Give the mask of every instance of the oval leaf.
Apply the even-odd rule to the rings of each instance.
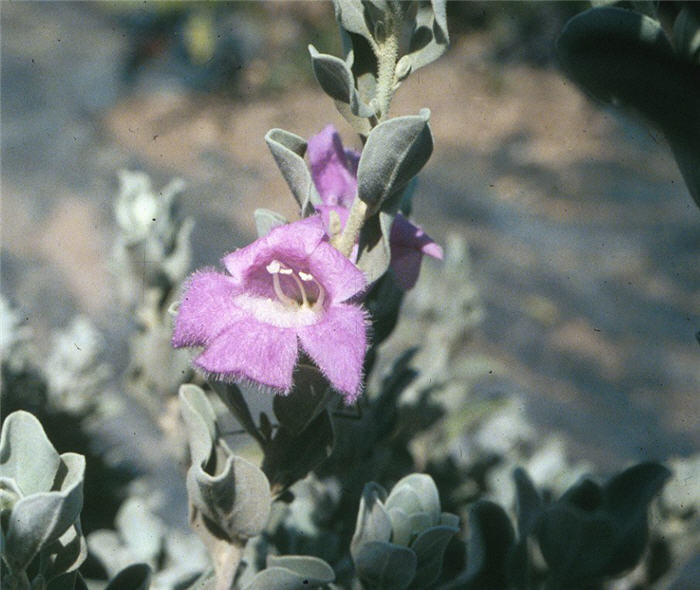
[[[386,503],[387,509],[395,505],[402,508],[408,513],[420,511],[427,513],[432,523],[437,525],[441,514],[439,494],[433,479],[428,474],[412,473],[398,481],[390,493]]]
[[[349,105],[352,113],[357,116],[367,118],[373,115],[374,111],[367,106],[360,98],[355,88],[353,75],[349,66],[340,58],[326,54],[320,54],[312,44],[307,47],[311,56],[314,74],[322,89],[333,99]]]
[[[272,567],[262,571],[255,576],[250,584],[244,590],[308,590],[312,587],[308,579],[296,572],[282,567]]]
[[[331,566],[323,560],[317,557],[309,556],[293,556],[269,556],[267,560],[268,567],[281,567],[292,571],[304,577],[308,582],[308,584],[327,584],[335,581],[335,574]]]
[[[146,564],[141,563],[128,566],[122,570],[110,581],[105,590],[149,590],[151,579],[151,568]]]
[[[423,531],[411,545],[411,549],[415,552],[417,559],[416,575],[412,585],[417,590],[429,587],[439,577],[442,570],[443,559],[445,550],[451,538],[458,532],[457,528],[445,526],[437,526]]]
[[[430,157],[433,147],[432,136],[428,122],[431,112],[427,109],[422,109],[419,115],[392,118],[381,123],[371,130],[362,152],[358,166],[358,195],[369,207],[370,211],[377,211],[388,198],[406,185],[420,170]]]
[[[19,500],[12,509],[8,518],[7,532],[5,538],[5,557],[14,569],[24,569],[31,561],[38,551],[61,537],[74,523],[79,516],[83,502],[83,484],[85,460],[82,455],[67,453],[59,458],[61,462],[57,476],[60,481],[60,491],[37,493]]]
[[[316,189],[309,171],[303,158],[306,151],[306,142],[300,137],[283,129],[273,128],[265,136],[265,140],[283,176],[299,205],[302,217],[306,217],[313,212],[313,205],[321,204],[321,200]]]
[[[277,212],[267,209],[259,208],[254,211],[254,216],[257,233],[259,238],[266,236],[272,229],[286,224],[287,222],[286,218]]]
[[[469,528],[466,579],[476,587],[490,587],[497,588],[506,587],[505,570],[505,563],[514,541],[514,533],[512,525],[506,513],[499,505],[489,501],[482,500],[475,503],[469,511],[468,528]]]
[[[275,396],[273,400],[273,408],[275,415],[281,424],[294,435],[300,434],[320,413],[326,406],[329,399],[333,396],[333,392],[327,380],[317,368],[311,365],[299,364],[294,370],[293,387],[290,393],[285,396]]]
[[[446,13],[446,0],[419,1],[415,19],[415,23],[410,42],[409,55],[411,62],[411,70],[414,71],[438,59],[446,50],[449,44]]]
[[[353,555],[361,549],[362,545],[375,541],[389,542],[392,532],[391,520],[382,502],[386,497],[386,491],[378,484],[371,482],[364,485],[354,533],[351,543],[351,551]]]
[[[357,555],[353,556],[358,577],[365,583],[384,590],[404,590],[409,587],[415,576],[417,560],[414,552],[410,549],[386,542],[373,541],[362,545]]]
[[[660,127],[666,136],[693,198],[700,206],[700,167],[696,164],[700,159],[700,96],[700,66],[675,54],[659,23],[639,13],[615,7],[599,7],[579,14],[568,22],[557,42],[557,52],[563,67],[574,81],[597,99],[632,108]]]
[[[271,497],[269,483],[263,472],[253,464],[238,456],[229,456],[222,472],[215,476],[206,474],[200,466],[194,464],[189,470],[187,480],[190,502],[223,530],[231,541],[240,538],[249,538],[260,534],[267,524],[271,505]]]
[[[61,462],[58,454],[48,439],[39,420],[30,413],[20,410],[9,415],[3,424],[0,436],[0,477],[4,477],[15,481],[22,495],[26,496],[39,492],[47,492],[51,490],[55,476]]]
[[[182,415],[186,425],[192,462],[201,466],[207,462],[211,454],[216,436],[216,417],[213,409],[202,389],[192,384],[185,384],[180,387],[179,394]]]

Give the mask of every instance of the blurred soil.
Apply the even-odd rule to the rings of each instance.
[[[544,429],[567,431],[579,453],[610,470],[630,460],[662,458],[699,449],[700,351],[694,335],[700,328],[700,213],[690,198],[662,137],[654,130],[591,104],[553,66],[495,59],[487,33],[458,36],[445,58],[411,75],[396,97],[392,114],[409,114],[429,106],[436,147],[415,194],[415,217],[439,242],[450,231],[465,236],[471,248],[473,272],[487,313],[478,336],[468,347],[489,354],[508,370],[508,375],[494,375],[493,388],[508,386],[526,397],[528,414]],[[329,101],[304,76],[262,93],[260,81],[289,57],[283,46],[248,60],[241,69],[237,95],[199,92],[178,81],[177,74],[155,59],[142,66],[135,81],[123,75],[131,44],[115,16],[92,5],[4,3],[2,7],[2,290],[22,309],[41,346],[50,329],[67,324],[76,312],[87,312],[112,342],[111,359],[123,368],[130,320],[116,307],[115,278],[110,272],[110,248],[116,232],[111,210],[119,168],[142,169],[151,174],[158,188],[174,175],[186,179],[185,209],[197,219],[193,240],[195,266],[207,265],[254,238],[253,209],[264,206],[294,217],[294,203],[262,139],[268,129],[279,126],[307,138],[332,121],[349,144],[353,134]],[[311,40],[322,51],[335,52],[338,48],[301,36],[288,6],[279,18],[268,17],[280,35],[304,47]],[[332,20],[331,7],[304,8]]]

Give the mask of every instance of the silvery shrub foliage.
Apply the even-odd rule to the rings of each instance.
[[[4,588],[15,590],[139,589],[292,590],[344,588],[365,590],[598,588],[628,573],[627,587],[647,587],[669,569],[669,541],[681,547],[676,558],[691,555],[700,533],[694,521],[700,501],[675,480],[668,468],[651,462],[632,466],[601,483],[567,462],[558,439],[540,440],[510,402],[464,413],[464,392],[482,365],[477,358],[463,372],[451,366],[449,351],[480,319],[478,298],[464,273],[464,242],[450,237],[444,249],[409,220],[415,180],[433,149],[429,110],[396,117],[389,116],[393,96],[407,76],[441,56],[449,44],[445,1],[334,0],[343,46],[342,58],[308,47],[315,79],[360,137],[361,152],[344,148],[335,127],[329,126],[308,141],[289,131],[272,128],[264,138],[299,207],[300,220],[289,222],[273,210],[254,211],[259,240],[222,258],[226,272],[204,269],[189,276],[191,220],[181,217],[177,204],[183,185],[177,180],[156,194],[145,174],[124,171],[115,210],[120,232],[114,251],[125,305],[133,312],[137,333],[131,343],[127,388],[154,417],[178,387],[182,422],[161,424],[175,447],[185,431],[189,522],[201,545],[150,512],[148,492],[127,499],[116,516],[116,530],[95,530],[85,539],[80,526],[86,458],[76,453],[57,453],[36,416],[20,410],[5,417],[0,438],[0,547]],[[570,20],[557,43],[561,63],[574,80],[594,96],[633,108],[658,124],[666,134],[694,198],[698,201],[698,155],[700,151],[700,13],[693,3],[635,3],[595,7]],[[111,372],[99,354],[105,345],[87,320],[80,318],[58,336],[44,376],[36,376],[51,405],[104,422],[124,411],[114,395],[91,395],[104,388]],[[445,271],[414,303],[412,322],[420,323],[421,301],[445,294],[445,315],[433,311],[423,350],[411,348],[398,358],[382,378],[370,378],[377,362],[377,348],[395,330],[406,291],[414,287],[424,255],[444,259]],[[3,386],[27,387],[27,332],[3,298]],[[473,455],[465,460],[453,445],[451,417],[470,433]],[[102,584],[78,572],[89,551],[112,579]],[[697,457],[671,465],[687,481],[699,473]],[[227,431],[234,421],[255,444],[234,444]],[[655,514],[663,534],[649,532],[649,507],[661,495]],[[272,399],[268,409],[253,416],[251,395]],[[76,334],[91,345],[85,356],[70,355]]]

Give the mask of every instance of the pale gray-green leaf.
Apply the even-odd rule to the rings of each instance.
[[[323,560],[317,557],[300,555],[290,555],[288,556],[269,556],[267,560],[268,567],[279,567],[288,569],[302,576],[307,579],[309,584],[325,584],[333,582],[335,578],[335,574],[331,566]]]
[[[355,554],[363,544],[373,541],[379,541],[388,542],[391,538],[392,529],[390,517],[383,504],[386,497],[386,491],[378,484],[371,482],[365,484],[360,502],[354,534],[351,543],[351,553]]]
[[[298,573],[282,567],[271,567],[257,574],[250,584],[244,590],[311,590],[318,587],[310,585],[308,580]]]
[[[414,29],[411,36],[409,54],[412,72],[438,59],[446,50],[449,44],[446,13],[446,0],[433,0],[427,1],[423,0],[418,3]]]
[[[373,42],[372,34],[367,25],[363,3],[359,0],[333,0],[336,18],[340,25],[348,31],[362,36],[369,42]]]
[[[600,7],[580,13],[568,22],[557,42],[557,50],[560,62],[572,79],[596,98],[633,109],[660,127],[668,140],[692,196],[700,207],[700,168],[697,164],[700,154],[700,91],[700,69],[697,64],[675,53],[659,23],[653,19],[629,10],[613,7]]]
[[[379,279],[389,268],[391,259],[390,240],[391,227],[398,208],[398,204],[388,211],[385,203],[383,209],[377,214],[367,220],[361,231],[359,241],[359,252],[357,265],[364,273],[370,285]]]
[[[451,513],[443,512],[440,518],[440,525],[458,529],[459,528],[460,520],[459,516]]]
[[[357,116],[368,118],[375,112],[362,102],[355,87],[352,71],[345,61],[335,56],[319,53],[312,44],[307,47],[311,56],[314,74],[322,89],[332,98],[338,101],[349,104],[352,113]]]
[[[404,590],[409,587],[416,574],[417,559],[415,553],[410,549],[386,542],[372,541],[363,545],[353,557],[358,577],[364,582],[384,590]]]
[[[275,396],[273,400],[273,407],[275,415],[281,424],[294,435],[300,434],[319,414],[326,406],[333,393],[325,377],[316,367],[300,363],[295,369],[292,392],[285,396]]]
[[[675,50],[682,56],[695,62],[700,64],[700,11],[694,7],[684,6],[676,18],[673,27],[673,32],[672,39]]]
[[[419,115],[398,117],[384,121],[371,130],[362,152],[358,166],[358,196],[368,205],[371,212],[378,211],[384,201],[403,187],[417,174],[430,157],[433,147],[432,136],[428,122],[431,112],[427,109],[422,109]]]
[[[432,478],[428,474],[414,473],[401,479],[393,488],[386,503],[387,507],[397,505],[403,508],[408,513],[414,512],[420,510],[428,514],[432,523],[436,524],[439,522],[441,513],[439,496],[437,488]],[[417,510],[413,505],[417,500]],[[408,494],[409,491],[416,496]]]
[[[411,545],[411,549],[415,552],[417,559],[416,575],[411,586],[417,590],[429,587],[439,577],[442,567],[445,550],[451,538],[458,532],[458,527],[438,526],[427,529],[420,533]]]
[[[25,411],[20,410],[12,413],[5,420],[0,437],[0,477],[13,479],[24,496],[40,492],[46,492],[51,490],[56,473],[61,463],[59,455],[46,436],[42,426],[37,418]]]
[[[407,513],[402,509],[396,506],[392,508],[387,508],[392,527],[392,533],[391,542],[399,545],[408,546],[411,540],[411,522]]]
[[[149,590],[151,581],[151,568],[146,564],[141,563],[131,565],[125,568],[121,571],[110,581],[105,590]]]
[[[216,436],[216,416],[203,390],[194,384],[185,384],[180,387],[179,394],[182,415],[186,425],[192,462],[197,465],[201,465],[207,462],[211,454]]]
[[[263,472],[253,464],[238,456],[229,456],[221,473],[213,476],[208,474],[198,465],[193,465],[188,472],[187,482],[190,499],[194,506],[226,532],[231,540],[256,536],[264,529],[270,513],[271,499],[269,483]]]
[[[320,197],[316,189],[307,166],[303,158],[306,151],[306,141],[294,134],[278,128],[273,128],[265,136],[265,140],[283,176],[299,205],[302,217],[306,217],[313,212],[313,206],[321,203]]]
[[[57,492],[45,492],[26,497],[17,502],[9,516],[5,544],[5,558],[12,568],[18,570],[25,569],[42,547],[59,538],[77,518],[82,507],[82,496],[78,503],[76,496],[67,496]]]
[[[87,557],[87,545],[81,529],[80,518],[77,518],[74,524],[62,535],[45,549],[49,563],[45,574],[48,580],[60,574],[75,571],[84,562]]]
[[[74,571],[75,572],[70,572],[59,575],[49,580],[45,588],[45,590],[88,590],[86,585],[79,573]],[[36,586],[40,589],[45,587],[40,586]]]
[[[286,224],[287,222],[286,218],[277,212],[263,208],[259,208],[254,211],[254,216],[258,237],[261,238],[267,235],[273,229]]]

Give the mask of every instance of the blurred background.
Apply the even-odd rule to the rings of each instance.
[[[559,72],[553,53],[555,39],[567,19],[587,6],[583,3],[449,3],[450,48],[438,62],[411,75],[394,98],[392,115],[411,114],[429,106],[436,150],[420,178],[414,201],[414,217],[438,243],[460,235],[468,244],[471,275],[485,314],[473,338],[463,344],[467,353],[481,355],[494,365],[477,385],[484,395],[517,394],[529,419],[544,431],[566,433],[573,457],[590,461],[604,474],[634,461],[692,454],[700,441],[700,349],[695,335],[700,329],[700,213],[688,193],[662,136],[654,129],[590,102]],[[222,255],[255,239],[254,208],[272,208],[294,219],[294,202],[262,138],[268,129],[278,126],[307,138],[332,121],[348,145],[355,145],[352,131],[314,82],[306,47],[311,42],[321,52],[341,54],[331,2],[61,3],[2,3],[2,291],[20,311],[22,325],[31,329],[39,357],[48,350],[52,330],[66,326],[77,313],[87,314],[104,336],[113,373],[117,378],[129,362],[126,338],[135,320],[118,307],[119,278],[112,270],[112,246],[117,232],[113,209],[120,169],[142,170],[161,188],[175,176],[184,179],[183,211],[194,218],[192,267],[215,264]],[[404,333],[420,341],[418,329],[411,331],[412,310],[431,288],[423,282],[407,300]],[[394,357],[411,338],[387,343],[384,356]],[[429,259],[425,273],[440,281],[440,265]]]

